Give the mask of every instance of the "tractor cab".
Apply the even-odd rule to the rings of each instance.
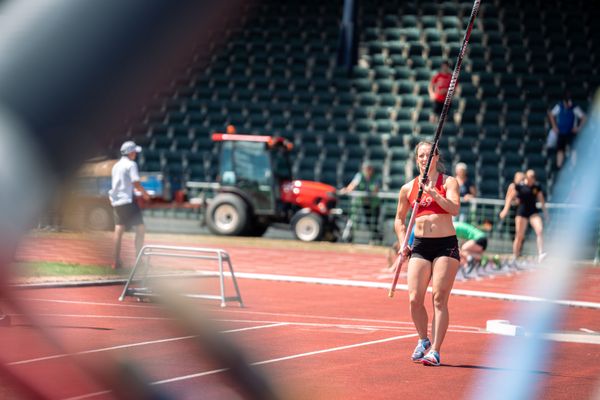
[[[317,240],[325,237],[330,238],[335,230],[332,211],[336,205],[335,188],[323,183],[293,179],[290,158],[290,152],[294,147],[287,139],[279,137],[221,133],[215,133],[212,137],[213,141],[218,144],[219,162],[217,177],[219,192],[212,201],[207,211],[206,220],[209,227],[214,233],[226,235],[238,235],[243,234],[262,235],[271,223],[290,223],[297,238],[308,241]]]
[[[213,141],[219,142],[219,163],[217,179],[223,190],[237,194],[252,206],[255,215],[275,215],[284,212],[281,206],[281,187],[292,180],[292,173],[289,152],[293,146],[285,139],[266,136],[219,134],[213,134]]]

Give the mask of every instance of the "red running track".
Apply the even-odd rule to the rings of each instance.
[[[443,367],[429,368],[411,362],[409,358],[416,341],[407,308],[406,292],[399,292],[394,300],[387,298],[385,290],[242,279],[239,283],[247,308],[241,309],[233,304],[222,310],[215,302],[193,303],[209,312],[211,322],[242,350],[254,370],[265,375],[285,398],[310,399],[366,399],[429,398],[443,394],[445,398],[468,398],[487,375],[509,380],[514,370],[492,357],[498,352],[497,344],[505,340],[514,342],[527,339],[492,335],[482,331],[488,319],[509,319],[522,303],[455,296],[451,298],[451,325],[442,350]],[[152,390],[160,390],[182,399],[205,399],[241,398],[231,388],[227,372],[218,372],[221,365],[208,361],[201,346],[175,323],[158,304],[140,303],[131,298],[117,302],[122,286],[23,290],[15,294],[60,347],[53,346],[22,316],[13,316],[13,326],[0,329],[2,348],[1,359],[13,373],[27,378],[50,399],[78,398],[111,399],[116,396],[103,381],[85,372],[82,366],[90,366],[104,374],[121,374],[119,366],[126,362],[135,366],[153,385]],[[588,399],[597,394],[600,372],[600,346],[596,344],[548,341],[548,362],[522,373],[528,376],[540,399]],[[565,332],[577,332],[582,328],[600,332],[600,319],[596,310],[581,308],[563,308],[567,311],[559,329]],[[131,398],[121,392],[121,398]]]
[[[347,245],[339,246],[339,250],[329,245],[323,250],[319,244],[308,245],[304,248],[294,248],[292,241],[271,241],[271,245],[257,244],[245,244],[236,239],[218,238],[196,235],[149,235],[146,239],[147,244],[196,246],[201,247],[221,247],[229,252],[236,272],[342,279],[382,283],[386,284],[391,283],[392,275],[384,271],[387,261],[385,252],[364,251],[360,246],[352,247]],[[112,239],[110,233],[84,234],[33,234],[24,239],[16,254],[17,261],[52,261],[82,264],[111,265]],[[510,294],[529,295],[526,283],[538,280],[540,276],[546,273],[543,269],[516,274],[487,277],[477,281],[456,282],[454,288]],[[577,267],[576,272],[576,281],[571,292],[565,297],[570,300],[593,302],[600,303],[600,268],[586,267]],[[123,249],[126,264],[132,265],[134,261],[132,235],[128,234],[125,238]],[[406,283],[406,279],[401,275],[399,283]]]

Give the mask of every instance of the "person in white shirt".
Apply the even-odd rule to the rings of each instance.
[[[115,255],[113,269],[118,269],[123,266],[120,255],[121,251],[122,236],[127,228],[131,227],[135,227],[135,242],[136,256],[144,244],[145,228],[141,211],[134,197],[134,188],[142,194],[144,200],[149,200],[150,196],[140,183],[138,168],[136,161],[137,153],[141,152],[141,147],[136,145],[133,141],[127,141],[121,145],[121,159],[113,166],[112,173],[112,186],[109,192],[109,198],[114,211],[114,218],[115,224],[114,239]]]

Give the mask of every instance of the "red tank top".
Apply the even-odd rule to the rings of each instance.
[[[431,196],[424,192],[422,196],[416,216],[417,217],[424,215],[439,214],[449,214],[444,209],[435,202]],[[418,177],[414,179],[412,188],[408,198],[410,204],[413,208],[419,189],[419,184],[420,178]],[[443,185],[443,174],[439,173],[435,187],[436,191],[443,197],[446,198],[446,191]]]

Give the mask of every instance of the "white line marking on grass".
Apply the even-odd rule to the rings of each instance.
[[[140,342],[122,345],[108,347],[71,353],[60,354],[19,361],[13,362],[5,364],[11,366],[20,365],[49,360],[89,354],[122,349],[144,346],[178,341],[196,338],[195,334],[190,336],[186,336],[148,341]],[[288,325],[285,323],[278,322],[280,323],[272,323],[265,325],[254,326],[223,331],[222,333],[231,333],[268,328]]]
[[[250,366],[256,366],[263,365],[300,358],[327,353],[361,347],[377,344],[419,336],[415,333],[406,335],[392,337],[378,340],[359,343],[343,346],[303,353],[302,353],[261,361],[251,363]],[[191,374],[153,382],[150,384],[154,385],[158,385],[181,381],[226,371],[228,369],[218,369],[216,370],[206,371],[195,374]]]

